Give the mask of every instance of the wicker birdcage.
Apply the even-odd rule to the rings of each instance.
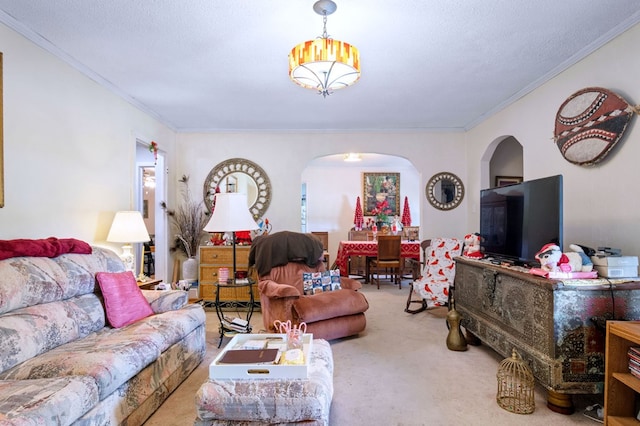
[[[518,414],[529,414],[533,412],[535,408],[535,397],[534,393],[535,383],[534,377],[529,368],[524,362],[514,347],[511,357],[504,360],[500,363],[497,374],[498,389],[496,398],[499,406],[508,411]]]

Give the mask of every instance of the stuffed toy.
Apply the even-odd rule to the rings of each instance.
[[[585,249],[591,251],[594,250],[575,244],[570,244],[570,249],[574,251],[566,253],[568,257],[575,259],[571,264],[578,269],[574,269],[582,272],[589,272],[593,270],[593,264],[589,256],[585,251]]]
[[[550,243],[542,247],[535,257],[540,263],[543,270],[555,272],[588,272],[592,270],[593,266],[592,262],[579,245],[571,244],[570,247],[574,252],[563,253],[558,245]]]
[[[464,238],[464,243],[463,256],[466,257],[478,259],[482,259],[484,257],[481,251],[480,239],[480,235],[478,233],[466,234]]]
[[[550,243],[543,246],[534,258],[540,262],[540,268],[546,271],[560,271],[569,272],[570,270],[569,261],[567,256],[563,254],[558,245]]]

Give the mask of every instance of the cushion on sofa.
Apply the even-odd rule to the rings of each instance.
[[[297,315],[298,319],[307,323],[365,312],[369,306],[365,296],[361,293],[351,290],[342,289],[329,292],[325,292],[310,296],[302,296],[293,303],[293,309]]]
[[[278,298],[297,297],[302,294],[297,288],[291,285],[287,284],[280,284],[271,280],[267,279],[262,279],[258,282],[258,286],[260,294],[268,298]]]
[[[171,311],[180,309],[188,303],[188,292],[180,290],[168,290],[164,291],[152,290],[142,290],[143,295],[150,305],[155,314]]]
[[[123,272],[100,272],[96,273],[96,278],[98,282],[103,296],[107,318],[111,326],[117,328],[125,326],[148,316],[153,315],[154,312],[149,303],[143,295],[131,270]]]
[[[95,382],[91,377],[68,376],[47,379],[8,381],[0,380],[0,425],[32,426],[54,424],[62,426],[69,425],[98,403],[98,390]]]
[[[105,317],[103,305],[98,297],[94,294],[87,294],[73,298],[19,309],[8,314],[0,315],[0,371],[4,371],[20,363],[58,346],[84,337],[95,331],[102,329],[105,325]]]
[[[142,336],[152,342],[161,353],[206,321],[206,315],[200,305],[196,304],[190,304],[178,310],[173,310],[151,316],[127,326],[124,331],[132,336]]]
[[[122,262],[114,251],[94,246],[92,255],[76,254],[65,254],[55,258],[37,257],[22,257],[0,260],[0,275],[1,279],[0,292],[0,314],[12,311],[19,308],[68,299],[72,297],[95,292],[96,287],[95,272],[99,271],[112,272],[117,272],[125,270]]]
[[[348,289],[356,291],[362,288],[362,283],[358,280],[352,278],[342,277],[341,275],[340,281],[340,285],[342,289]]]
[[[128,328],[117,329],[105,327],[97,333],[93,333],[86,337],[57,347],[28,360],[0,374],[0,379],[9,380],[43,379],[64,376],[91,376],[98,385],[100,399],[104,398],[156,359],[160,351],[152,341],[146,336],[126,332]]]
[[[126,425],[131,426],[142,425],[147,418],[153,414],[166,398],[203,360],[206,352],[205,344],[205,326],[202,324],[197,328],[161,354],[157,360],[146,367],[131,380],[127,381],[79,419],[74,426],[109,425]]]

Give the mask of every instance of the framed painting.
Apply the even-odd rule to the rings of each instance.
[[[523,178],[520,176],[496,176],[495,179],[495,186],[497,187],[508,186],[506,185],[516,184],[522,182]]]
[[[410,241],[415,241],[419,239],[419,226],[404,226],[402,230],[402,234],[404,238]]]
[[[400,215],[400,173],[375,173],[363,172],[363,216],[373,216],[372,210],[375,210],[377,204],[385,200],[388,202],[388,207],[391,211],[388,216]]]

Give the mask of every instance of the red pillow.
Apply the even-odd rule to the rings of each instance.
[[[150,305],[143,295],[137,284],[135,277],[131,271],[114,273],[106,272],[100,272],[96,273],[96,278],[100,287],[103,296],[107,318],[111,326],[115,328],[119,328],[127,325],[149,316],[154,313]]]

